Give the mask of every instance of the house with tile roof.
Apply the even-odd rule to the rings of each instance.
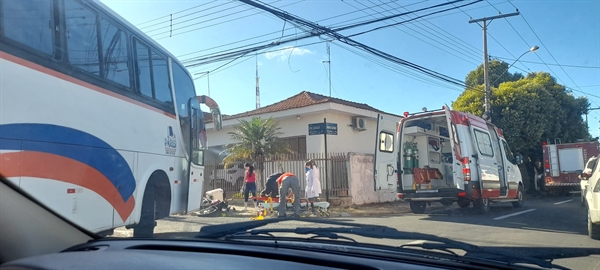
[[[213,130],[210,114],[205,114],[209,151],[205,151],[205,162],[207,170],[205,176],[205,189],[221,188],[229,193],[236,193],[243,184],[243,166],[238,164],[226,169],[220,163],[225,155],[223,151],[225,145],[233,142],[228,134],[242,119],[249,120],[255,117],[272,118],[278,122],[283,133],[281,137],[297,155],[294,160],[276,161],[265,167],[266,176],[279,168],[299,175],[301,186],[305,185],[303,164],[307,156],[322,155],[325,150],[324,135],[309,135],[309,124],[323,123],[325,118],[328,124],[332,123],[337,125],[337,135],[327,135],[327,147],[330,158],[343,156],[343,159],[332,158],[327,180],[331,202],[335,205],[360,204],[392,201],[397,200],[395,186],[388,190],[373,190],[375,152],[379,150],[378,117],[386,119],[386,129],[382,129],[382,133],[394,134],[396,130],[394,123],[400,122],[401,116],[379,110],[366,104],[354,102],[304,91],[289,98],[258,109],[233,115],[223,115],[222,120],[223,128],[219,131]],[[324,164],[323,159],[316,159],[322,169]],[[325,193],[325,185],[322,178],[322,188]],[[386,140],[386,144],[391,142]]]
[[[232,115],[223,115],[223,128],[220,132],[213,129],[211,120],[207,118],[207,133],[209,149],[214,150],[205,157],[209,160],[222,159],[223,155],[219,157],[213,154],[221,152],[224,145],[232,142],[230,136],[226,134],[242,119],[249,120],[254,117],[272,118],[278,122],[284,134],[282,138],[295,153],[324,153],[324,136],[309,135],[309,124],[318,123],[323,123],[324,119],[329,123],[337,124],[337,135],[328,135],[328,152],[346,153],[351,152],[373,154],[375,150],[377,121],[377,116],[381,115],[394,119],[397,123],[401,118],[401,116],[382,111],[363,103],[354,102],[304,91],[287,99],[254,110]]]

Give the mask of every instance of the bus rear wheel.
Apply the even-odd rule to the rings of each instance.
[[[155,188],[153,183],[148,183],[146,188],[144,194],[142,201],[142,205],[140,221],[134,228],[134,232],[133,237],[138,238],[152,238],[154,230],[155,224],[156,205],[155,192]]]

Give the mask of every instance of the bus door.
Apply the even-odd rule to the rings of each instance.
[[[187,185],[188,189],[187,196],[187,204],[186,211],[189,212],[199,209],[203,197],[204,149],[206,145],[206,134],[203,113],[200,108],[200,102],[195,98],[189,99],[188,116],[190,120],[190,153],[188,153],[189,160],[188,161],[188,178]]]

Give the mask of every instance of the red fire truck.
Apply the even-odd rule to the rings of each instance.
[[[580,190],[580,180],[578,176],[583,170],[586,163],[589,158],[600,153],[599,145],[598,141],[585,141],[573,143],[562,143],[557,138],[553,144],[543,142],[544,178],[545,189],[549,192],[554,193],[561,193]]]

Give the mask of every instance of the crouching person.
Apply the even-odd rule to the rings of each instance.
[[[283,194],[288,194],[290,188],[294,198],[293,204],[294,210],[294,217],[300,217],[300,189],[299,180],[293,173],[287,172],[281,175],[277,180],[280,188],[279,192],[280,196],[279,203],[279,217],[286,217],[286,207],[287,203],[286,196]],[[291,195],[290,193],[288,197]]]

